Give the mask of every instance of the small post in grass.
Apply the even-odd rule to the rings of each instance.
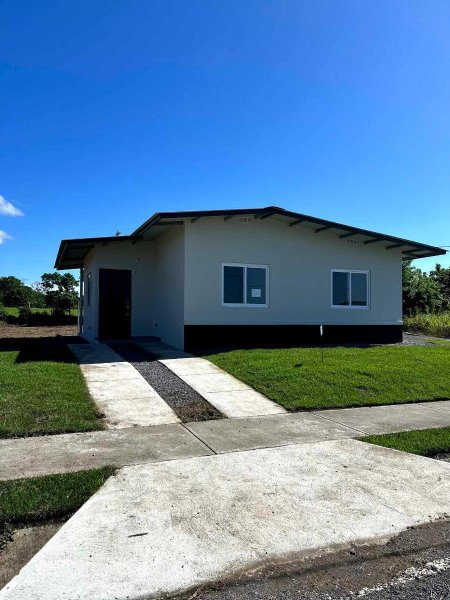
[[[321,349],[321,353],[322,363],[324,359],[323,354],[323,326],[321,323],[320,328],[320,339]]]

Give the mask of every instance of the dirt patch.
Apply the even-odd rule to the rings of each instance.
[[[181,596],[175,596],[179,600],[189,598],[199,600],[239,600],[260,599],[283,600],[334,600],[355,597],[365,588],[380,588],[371,598],[434,598],[429,589],[432,582],[420,582],[424,592],[402,595],[401,586],[389,587],[390,583],[406,570],[411,568],[419,570],[432,561],[439,561],[450,556],[450,526],[447,520],[411,528],[385,542],[354,546],[314,558],[293,560],[278,565],[267,565],[260,569],[244,573],[233,581],[221,581],[216,584],[199,588]],[[449,578],[450,570],[441,575],[445,578]],[[385,585],[388,589],[380,589]],[[413,577],[414,582],[419,580]]]
[[[446,462],[450,462],[450,452],[446,452],[444,453],[439,453],[435,455],[430,457],[431,458],[435,458],[433,459],[440,460]]]
[[[14,530],[12,534],[12,540],[7,543],[5,547],[0,553],[0,589],[10,581],[20,570],[47,542],[63,525],[64,521],[58,521],[36,526],[28,527]]]
[[[0,339],[5,338],[14,338],[18,339],[25,338],[36,338],[62,336],[77,336],[77,326],[70,325],[56,326],[30,326],[9,325],[0,323]]]

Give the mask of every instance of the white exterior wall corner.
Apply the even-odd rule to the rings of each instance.
[[[83,311],[82,336],[91,341],[95,340],[97,335],[98,311],[98,302],[95,294],[98,293],[98,283],[96,274],[95,259],[95,248],[92,248],[84,259],[84,286]],[[91,277],[91,301],[88,306],[88,287],[87,283],[89,273]]]
[[[155,301],[154,305],[153,334],[159,337],[165,342],[176,347],[183,348],[184,342],[185,282],[185,234],[183,226],[174,226],[167,232],[154,240],[155,278]]]
[[[301,225],[289,228],[286,222],[272,217],[264,220],[254,219],[249,223],[240,223],[236,218],[225,221],[221,218],[206,218],[185,224],[185,325],[275,324],[398,325],[402,323],[402,287],[401,254],[398,250],[387,250],[382,242],[366,245],[326,232],[317,234],[311,229]],[[222,306],[222,263],[240,263],[269,265],[269,304],[267,308]],[[370,278],[370,305],[368,309],[343,309],[331,307],[331,269],[368,270]]]

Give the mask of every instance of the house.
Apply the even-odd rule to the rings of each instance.
[[[128,236],[69,239],[61,242],[55,265],[57,269],[81,269],[80,333],[90,341],[155,335],[170,345],[191,350],[202,348],[300,345],[320,342],[319,331],[323,324],[323,343],[359,342],[390,343],[400,341],[402,334],[402,259],[427,257],[445,254],[443,249],[269,206],[257,209],[247,209],[156,213]]]

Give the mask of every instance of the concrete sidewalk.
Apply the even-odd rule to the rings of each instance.
[[[240,418],[124,429],[4,440],[0,440],[0,480],[66,472],[108,465],[120,466],[170,460],[178,458],[298,444],[308,444],[321,441],[360,437],[373,433],[386,433],[406,430],[450,426],[450,401],[310,412],[289,413],[260,417]]]
[[[293,444],[309,443],[322,440],[361,437],[367,435],[450,426],[450,401],[435,402],[321,411],[315,412],[299,412],[282,415],[245,419],[232,419],[216,421],[189,423],[184,425],[217,453],[221,453]]]
[[[450,464],[374,446],[353,440],[342,440],[192,458],[125,468],[107,482],[61,529],[0,593],[1,600],[93,600],[157,598],[194,589],[200,585],[237,576],[241,573],[299,558],[314,557],[328,550],[385,539],[410,527],[446,516],[450,511]]]
[[[171,424],[148,427],[140,427],[80,433],[33,437],[7,440],[0,440],[0,481],[19,478],[24,478],[96,468],[109,465],[118,467],[212,454],[212,451],[180,424]]]

